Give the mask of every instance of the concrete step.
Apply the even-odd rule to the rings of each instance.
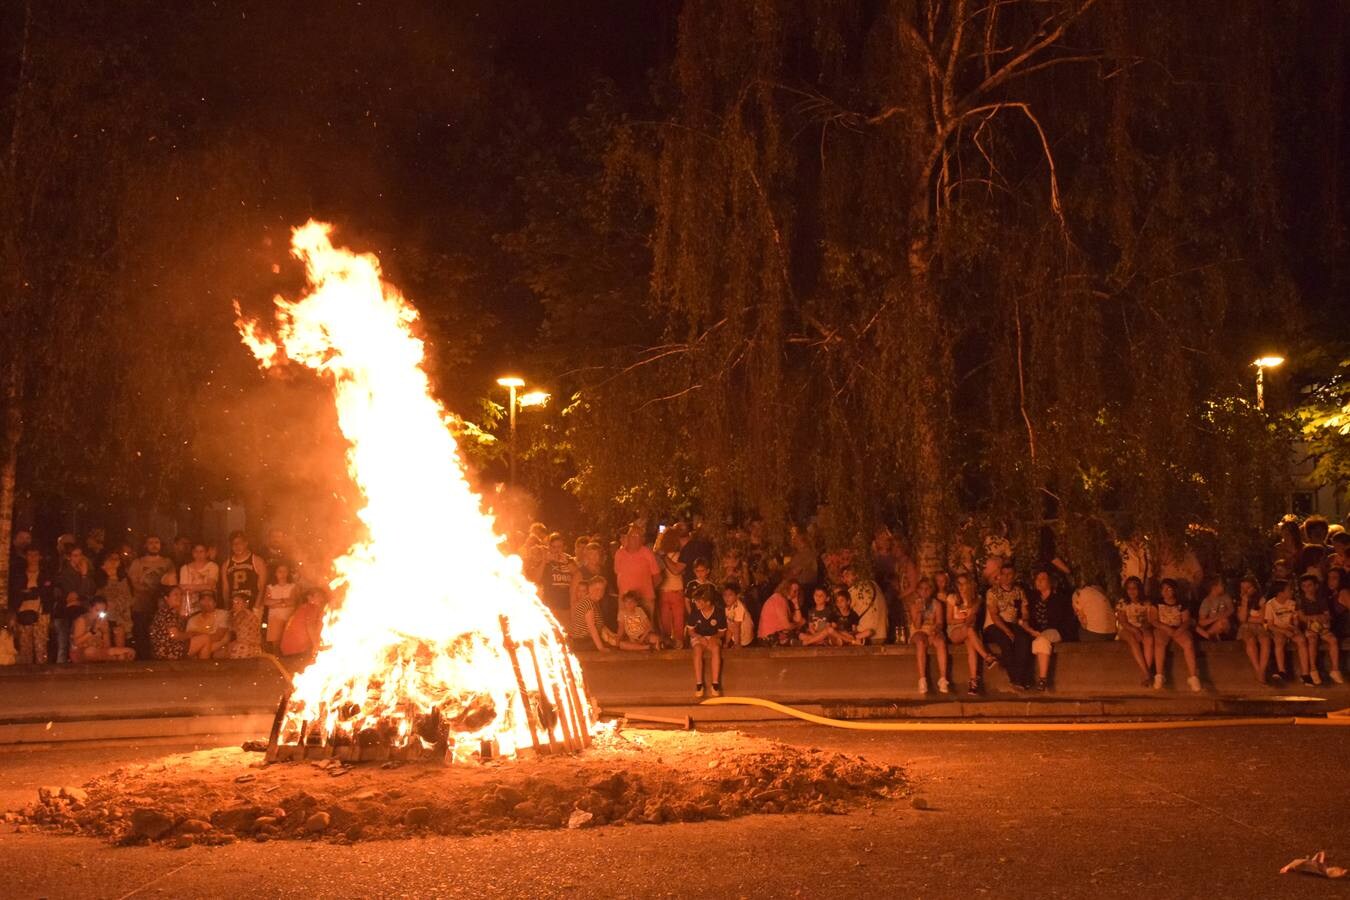
[[[1257,685],[1240,645],[1205,645],[1200,659],[1205,692],[1186,692],[1179,661],[1172,660],[1168,691],[1143,690],[1127,648],[1118,644],[1060,645],[1056,651],[1050,693],[1013,693],[1000,667],[988,674],[985,696],[914,694],[915,659],[910,647],[738,649],[726,653],[723,680],[725,693],[778,701],[837,719],[1038,719],[1317,715],[1350,706],[1350,688],[1343,686],[1270,688]],[[0,668],[0,743],[213,734],[265,736],[289,681],[276,660],[247,660],[114,663],[92,665]],[[604,711],[664,710],[663,717],[695,716],[696,721],[749,721],[767,715],[751,707],[703,707],[695,705],[689,652],[665,651],[654,653],[580,653],[588,693]],[[965,687],[965,653],[954,654],[951,674],[954,688]],[[936,687],[936,671],[930,664],[929,682]]]

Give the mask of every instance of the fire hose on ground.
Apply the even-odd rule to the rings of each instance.
[[[1292,725],[1350,725],[1350,709],[1329,712],[1325,718],[1297,716],[1279,717],[1239,717],[1169,721],[1096,722],[981,722],[957,721],[894,721],[880,722],[837,719],[812,713],[770,700],[750,697],[718,697],[704,700],[701,705],[708,706],[730,705],[759,707],[815,724],[852,730],[886,732],[1060,732],[1083,731],[1141,731],[1253,726]]]
[[[814,724],[850,730],[882,732],[973,733],[1108,731],[1142,731],[1264,726],[1350,726],[1350,708],[1328,712],[1325,717],[1295,716],[1273,717],[1234,717],[1202,719],[1114,722],[987,722],[957,721],[869,721],[838,719],[813,713],[771,700],[751,697],[715,697],[702,700],[700,706],[747,706],[761,708]],[[677,726],[689,730],[695,727],[693,717],[686,715],[679,718],[648,715],[625,715],[630,721]],[[291,675],[275,657],[268,654],[268,658],[286,679]]]

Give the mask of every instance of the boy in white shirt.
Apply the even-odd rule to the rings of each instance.
[[[742,601],[740,584],[731,580],[725,584],[722,591],[727,627],[724,640],[727,647],[748,646],[755,640],[755,628],[753,618]]]
[[[1264,609],[1264,620],[1271,635],[1276,662],[1276,670],[1271,679],[1277,684],[1291,678],[1287,665],[1286,647],[1292,642],[1295,646],[1301,671],[1308,672],[1307,646],[1299,620],[1299,607],[1293,596],[1292,584],[1287,580],[1272,584],[1272,592]]]

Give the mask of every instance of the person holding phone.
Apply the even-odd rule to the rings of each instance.
[[[188,648],[188,635],[185,628],[184,591],[180,586],[175,585],[165,588],[150,629],[153,657],[160,660],[181,659],[186,656]]]
[[[129,661],[135,659],[135,652],[130,648],[118,645],[108,618],[108,606],[106,598],[96,595],[89,602],[87,611],[75,620],[71,638],[70,661],[77,663],[115,661]]]

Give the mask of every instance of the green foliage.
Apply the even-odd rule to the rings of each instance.
[[[1313,483],[1335,485],[1343,490],[1345,485],[1350,483],[1350,356],[1339,360],[1330,374],[1307,387],[1294,413],[1300,436],[1306,443],[1308,455],[1315,462],[1311,479]]]

